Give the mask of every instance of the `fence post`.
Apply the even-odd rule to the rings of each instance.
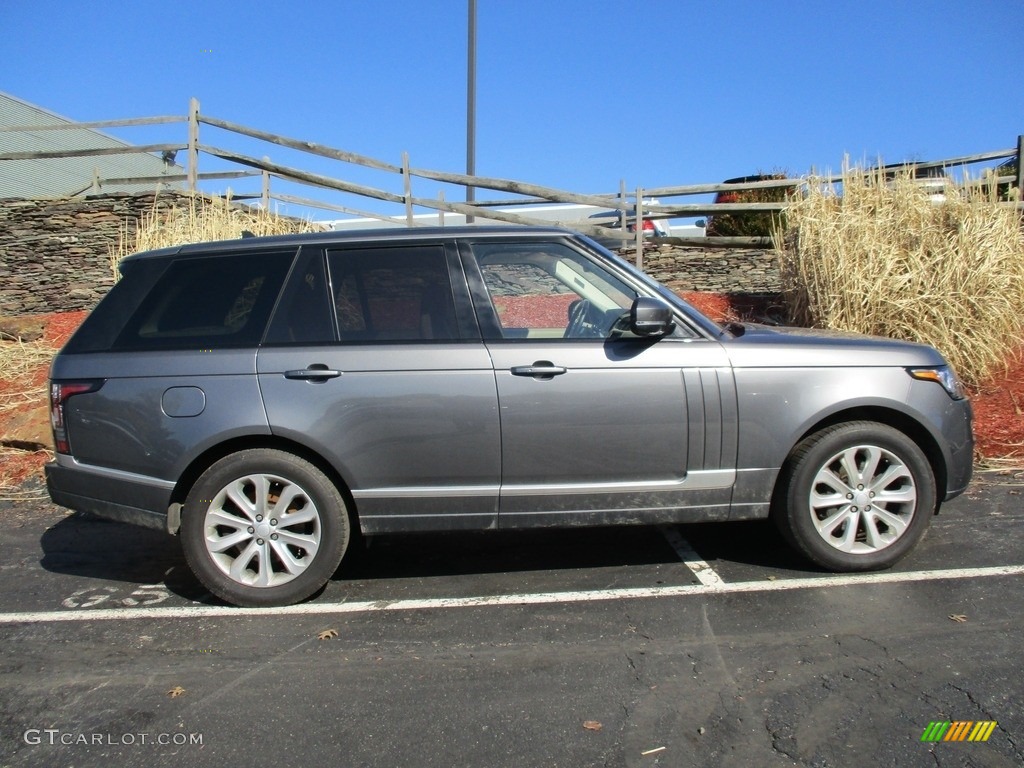
[[[442,208],[438,208],[438,218],[439,226],[444,227],[444,218],[445,212]],[[438,191],[438,198],[439,202],[444,203],[445,201],[445,194],[443,189]]]
[[[634,225],[635,229],[636,265],[637,269],[643,270],[643,241],[644,233],[642,224],[643,210],[642,188],[638,187],[636,191],[636,212]]]
[[[264,211],[269,212],[270,188],[270,172],[264,169],[261,172],[262,179],[261,200]],[[270,159],[269,156],[263,156],[263,161],[269,163]]]
[[[619,192],[619,201],[620,205],[619,216],[619,220],[620,234],[624,235],[627,231],[627,214],[625,210],[625,205],[627,200],[626,183],[624,179],[620,179]]]
[[[404,183],[404,194],[405,202],[407,227],[413,227],[413,210],[411,190],[411,181],[409,159],[408,152],[403,152],[402,159],[402,171]]]
[[[98,167],[94,167],[93,171],[92,188],[92,194],[99,194],[101,189],[101,185],[100,172]]]
[[[192,96],[189,103],[188,124],[188,153],[187,176],[189,191],[195,193],[197,185],[198,167],[198,150],[199,128],[198,118],[200,106],[198,100]]]
[[[1024,135],[1019,135],[1017,146],[1017,178],[1018,200],[1024,200]]]

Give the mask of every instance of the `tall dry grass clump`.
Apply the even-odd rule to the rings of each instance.
[[[33,380],[39,368],[48,365],[56,351],[43,341],[30,342],[12,341],[0,342],[0,380],[5,384],[0,390],[0,418],[9,412],[45,402],[46,394],[46,386],[40,387]]]
[[[119,277],[118,264],[122,258],[136,252],[192,243],[240,238],[243,232],[250,232],[256,236],[292,234],[322,230],[321,225],[308,220],[280,216],[261,209],[238,205],[221,199],[191,196],[187,203],[156,206],[141,217],[133,231],[128,222],[123,223],[117,246],[110,249],[110,261],[115,280]]]
[[[940,349],[965,381],[974,385],[1004,368],[1018,353],[1024,340],[1024,236],[1020,210],[998,203],[994,187],[976,183],[963,192],[948,183],[943,196],[937,196],[935,187],[914,180],[909,171],[887,177],[881,172],[867,174],[847,167],[842,176],[842,196],[811,178],[807,194],[787,209],[785,229],[774,234],[780,254],[784,285],[795,323],[928,343]]]

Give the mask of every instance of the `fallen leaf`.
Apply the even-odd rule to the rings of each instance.
[[[186,689],[180,686],[176,686],[165,693],[171,698],[176,698],[181,696],[186,693]]]
[[[584,729],[594,731],[598,731],[602,730],[603,726],[599,721],[589,720],[588,721],[584,721],[583,726]]]
[[[339,635],[337,629],[327,629],[327,630],[320,631],[317,636],[320,641],[327,640],[333,638],[337,638]]]
[[[967,616],[965,615],[952,614],[947,617],[954,622],[963,623],[967,621]]]

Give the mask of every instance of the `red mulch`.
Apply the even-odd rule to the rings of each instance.
[[[524,327],[547,327],[554,328],[566,326],[569,304],[578,297],[574,294],[552,294],[543,296],[502,296],[494,298],[494,304],[503,327],[509,328]]]
[[[978,454],[984,458],[1007,458],[1024,459],[1024,346],[1018,356],[1005,373],[984,384],[971,394],[975,418],[974,429]]]
[[[46,323],[44,330],[44,341],[55,348],[60,348],[66,342],[88,314],[87,310],[55,314],[44,316]]]
[[[682,298],[708,317],[719,322],[734,319],[732,313],[732,305],[728,296],[720,294],[685,291],[677,291]]]
[[[27,451],[5,452],[0,458],[0,485],[7,487],[16,486],[32,475],[41,475],[42,465],[49,460],[50,454],[46,451]],[[58,350],[77,328],[88,313],[84,311],[40,316],[44,323],[44,330],[41,342]],[[16,381],[0,379],[0,395],[32,391],[39,391],[40,401],[45,402],[49,365],[42,365],[29,376],[20,378]]]
[[[979,387],[971,394],[975,417],[974,426],[978,456],[983,459],[1002,458],[1024,459],[1024,345],[1020,354],[1006,373]],[[711,293],[683,292],[681,296],[714,320],[733,320],[765,309],[756,299],[748,301]],[[47,459],[47,452],[27,452],[0,456],[0,477],[7,485],[13,485],[38,472]],[[44,341],[55,348],[62,346],[88,313],[81,311],[43,316],[45,322]],[[553,326],[563,322],[570,296],[553,295],[542,311],[551,316]],[[516,318],[526,311],[521,302],[511,298],[505,300],[499,309],[506,324],[515,325]],[[43,365],[32,377],[30,385],[45,392],[48,369]],[[0,381],[0,393],[25,389],[25,382]],[[537,320],[535,308],[529,313],[533,320]]]
[[[51,457],[51,453],[47,451],[30,451],[27,450],[0,454],[0,496],[4,495],[2,489],[16,487],[32,476],[42,478],[42,467]]]

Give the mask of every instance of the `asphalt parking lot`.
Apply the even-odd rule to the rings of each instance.
[[[967,494],[945,507],[918,548],[892,572],[838,577],[811,568],[790,554],[769,524],[733,524],[516,533],[400,536],[376,539],[312,601],[285,609],[241,610],[217,604],[189,574],[175,538],[66,512],[43,501],[0,502],[0,766],[142,764],[150,765],[533,766],[785,766],[942,765],[1015,766],[1024,763],[1022,580],[1024,576],[1024,480],[1014,475],[983,475]],[[931,722],[995,723],[986,741],[921,741]]]

